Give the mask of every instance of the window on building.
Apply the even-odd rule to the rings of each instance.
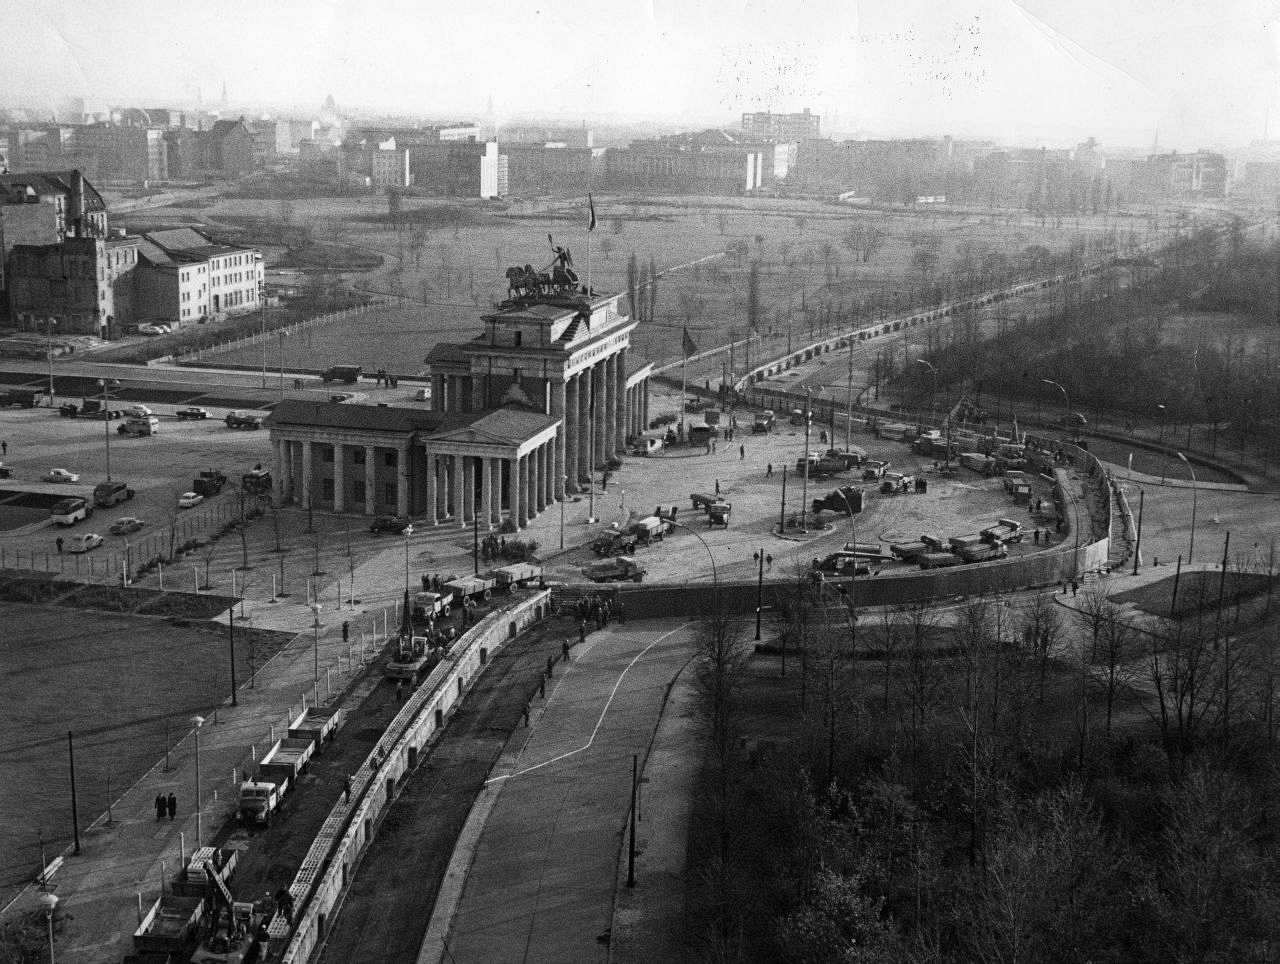
[[[365,463],[365,449],[362,447],[354,447],[352,454],[352,458],[353,464],[362,465]]]
[[[384,464],[386,467],[393,468],[398,464],[397,458],[398,454],[397,450],[393,449],[384,452]]]

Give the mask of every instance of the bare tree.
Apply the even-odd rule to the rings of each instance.
[[[1038,704],[1043,707],[1048,668],[1062,633],[1062,625],[1058,610],[1051,596],[1037,594],[1021,612],[1021,631],[1024,645],[1028,650],[1037,668],[1038,686]]]

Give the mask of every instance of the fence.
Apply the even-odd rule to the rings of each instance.
[[[490,613],[458,640],[424,683],[412,695],[388,727],[382,740],[353,776],[351,801],[339,800],[316,837],[290,889],[300,913],[291,939],[286,921],[278,914],[268,927],[271,940],[268,959],[290,963],[307,961],[326,935],[328,921],[377,829],[376,824],[394,802],[397,784],[416,767],[422,755],[443,728],[448,713],[455,707],[490,657],[527,626],[547,615],[550,593],[545,590],[506,609]]]
[[[175,561],[207,530],[223,526],[240,518],[238,502],[220,501],[196,509],[185,511],[160,531],[151,533],[133,542],[126,539],[125,551],[108,553],[81,553],[59,552],[56,546],[47,550],[9,548],[0,545],[0,570],[6,569],[53,573],[91,583],[122,585],[132,583],[144,569],[156,563],[160,574],[160,588],[165,588],[166,565],[173,588],[181,588],[189,576],[195,581],[189,584],[199,591],[199,579]]]
[[[288,338],[313,328],[321,327],[335,321],[344,321],[364,316],[373,308],[384,307],[383,302],[375,302],[324,314],[290,324],[249,333],[237,338],[229,339],[210,345],[185,346],[179,353],[168,357],[181,364],[201,364],[202,355],[230,352],[283,338]]]

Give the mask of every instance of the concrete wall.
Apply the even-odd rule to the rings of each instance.
[[[288,927],[279,916],[270,924],[271,946],[267,959],[294,964],[305,962],[323,938],[331,916],[377,828],[380,819],[392,804],[397,787],[416,765],[439,734],[449,716],[492,655],[526,627],[544,617],[551,592],[544,591],[485,617],[456,642],[447,656],[411,696],[388,728],[387,734],[354,775],[351,803],[339,800],[319,832],[290,889],[300,911],[292,939],[288,939]]]

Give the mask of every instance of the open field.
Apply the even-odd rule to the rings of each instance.
[[[760,262],[758,323],[761,334],[802,339],[829,317],[908,308],[921,282],[933,283],[946,271],[973,284],[979,270],[1004,270],[1033,261],[1037,247],[1061,254],[1074,242],[1091,246],[1111,233],[1122,242],[1149,229],[1147,218],[1102,216],[1045,223],[1019,213],[880,212],[802,201],[767,199],[596,197],[599,226],[591,237],[591,284],[600,292],[626,290],[628,256],[634,252],[642,275],[652,261],[659,274],[652,316],[635,334],[640,353],[658,362],[679,358],[679,331],[687,324],[700,348],[728,341],[730,328],[744,334],[748,328],[748,278],[751,262]],[[249,243],[277,237],[282,214],[293,225],[309,228],[314,239],[385,259],[382,266],[367,272],[331,271],[329,276],[367,293],[391,297],[411,310],[404,315],[390,313],[371,328],[361,325],[316,348],[352,361],[382,329],[394,337],[385,351],[420,332],[419,346],[390,368],[408,372],[436,340],[477,331],[479,315],[506,295],[505,268],[513,264],[545,265],[552,258],[546,234],[572,249],[580,276],[587,278],[586,204],[442,202],[408,198],[403,204],[410,223],[397,231],[384,220],[385,200],[351,197],[276,202],[223,198],[204,210],[162,208],[140,215],[152,224],[197,223]],[[853,229],[878,232],[879,240],[866,258],[846,240]],[[268,245],[268,266],[290,255]],[[256,364],[256,358],[226,358],[227,363]],[[319,367],[299,357],[293,365]]]
[[[0,623],[11,629],[0,634],[0,739],[0,905],[36,873],[42,837],[51,858],[71,841],[71,807],[67,731],[74,733],[78,811],[83,828],[186,734],[191,715],[207,715],[230,694],[226,629],[214,624],[175,625],[166,620],[60,607],[0,603]],[[238,680],[248,679],[249,647],[238,647]],[[180,812],[188,812],[194,790],[175,785]],[[255,656],[259,667],[271,650],[260,639]]]

